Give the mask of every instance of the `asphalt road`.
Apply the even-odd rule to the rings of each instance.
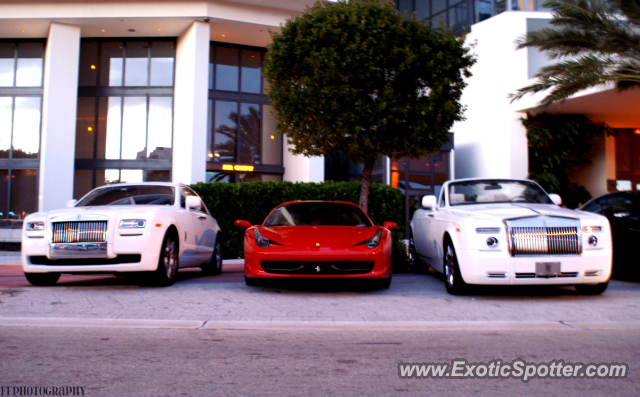
[[[615,396],[632,396],[640,394],[640,329],[597,329],[557,328],[485,330],[425,329],[402,327],[380,330],[358,327],[313,328],[303,327],[270,329],[248,327],[204,329],[161,329],[1,327],[0,343],[0,386],[83,386],[87,396],[436,396]],[[620,380],[562,380],[534,379],[526,383],[516,379],[481,380],[399,379],[397,366],[399,362],[446,362],[461,357],[478,363],[500,358],[506,362],[520,357],[530,362],[548,362],[557,358],[570,362],[626,362],[630,367],[629,378]]]

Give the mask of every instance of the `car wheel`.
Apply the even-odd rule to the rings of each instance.
[[[61,274],[59,273],[25,273],[25,277],[29,283],[35,286],[48,286],[55,285],[59,279]]]
[[[588,295],[597,295],[602,294],[606,290],[608,286],[608,282],[604,282],[606,283],[601,283],[593,285],[578,284],[574,286],[577,292],[581,294]]]
[[[220,275],[222,268],[222,258],[221,245],[217,238],[214,248],[214,251],[211,259],[209,263],[200,267],[205,275]]]
[[[448,241],[446,248],[444,259],[445,281],[446,290],[449,294],[456,295],[462,294],[467,290],[467,285],[464,281],[461,275],[454,247],[452,243]]]
[[[173,231],[168,231],[164,238],[162,246],[157,270],[156,271],[156,281],[158,285],[169,286],[173,284],[179,267],[179,246],[177,234]]]

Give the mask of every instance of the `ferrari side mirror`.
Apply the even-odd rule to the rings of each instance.
[[[237,227],[242,230],[245,230],[251,227],[252,226],[248,221],[242,220],[236,220],[234,223],[236,227]]]
[[[397,223],[387,221],[383,223],[383,227],[389,230],[392,230],[396,228],[397,227]]]

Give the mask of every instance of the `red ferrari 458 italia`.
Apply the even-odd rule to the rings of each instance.
[[[245,230],[244,243],[244,272],[247,285],[255,285],[263,279],[292,277],[301,278],[359,278],[372,279],[381,288],[388,288],[391,281],[391,265],[392,239],[390,231],[397,226],[392,222],[385,222],[383,226],[374,226],[370,219],[359,206],[348,202],[330,201],[299,201],[280,204],[268,216],[262,225],[251,226],[249,222],[237,219],[234,225]]]

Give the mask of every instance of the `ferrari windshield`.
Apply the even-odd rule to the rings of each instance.
[[[527,181],[505,180],[471,180],[452,183],[449,186],[449,201],[451,206],[471,204],[504,203],[527,203],[554,204],[546,193],[535,183]]]
[[[372,225],[369,219],[359,207],[352,205],[340,203],[322,202],[304,202],[288,204],[278,207],[265,221],[264,226],[293,226],[312,225],[351,226],[370,227]]]
[[[88,206],[125,205],[173,205],[175,197],[174,188],[169,186],[139,185],[132,185],[130,186],[117,186],[93,190],[80,201],[75,207]]]

